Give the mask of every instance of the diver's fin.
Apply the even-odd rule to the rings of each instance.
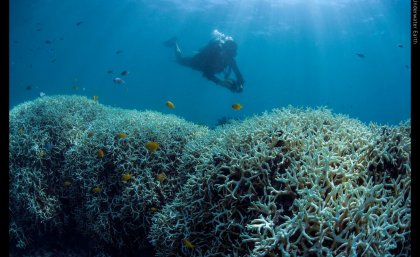
[[[176,37],[174,37],[170,38],[170,39],[163,42],[164,46],[169,47],[174,47],[176,45],[177,39]]]

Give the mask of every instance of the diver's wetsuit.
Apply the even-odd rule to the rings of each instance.
[[[218,40],[212,40],[196,54],[190,57],[182,57],[181,52],[176,45],[176,59],[179,64],[189,67],[196,70],[202,71],[204,77],[220,85],[224,82],[214,75],[218,73],[224,72],[224,78],[227,80],[229,76],[232,69],[236,78],[236,82],[229,86],[229,89],[234,92],[241,92],[243,89],[243,85],[244,81],[241,73],[239,70],[234,57],[224,53],[223,48],[223,42]],[[235,50],[235,56],[236,54],[236,48]]]

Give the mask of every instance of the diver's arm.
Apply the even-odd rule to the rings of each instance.
[[[240,85],[244,84],[245,81],[244,80],[242,76],[241,72],[240,72],[235,60],[233,59],[230,65],[234,73],[238,84]]]
[[[222,80],[217,77],[213,74],[207,74],[203,73],[203,76],[212,81],[218,85],[230,89],[228,90],[233,90],[235,85],[233,81],[228,79]]]
[[[217,84],[220,85],[222,84],[222,80],[217,77],[213,74],[205,73],[203,73],[203,76],[209,80],[212,81]]]

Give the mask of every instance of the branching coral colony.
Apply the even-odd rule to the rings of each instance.
[[[178,118],[149,111],[137,112],[105,107],[96,102],[83,97],[70,96],[42,97],[15,107],[10,113],[10,188],[9,209],[12,215],[9,227],[10,243],[18,248],[32,247],[30,235],[35,231],[43,233],[63,233],[73,226],[77,233],[89,236],[97,247],[105,252],[111,248],[137,250],[151,242],[159,256],[411,256],[411,126],[409,122],[394,126],[365,125],[346,116],[334,115],[327,109],[297,109],[290,107],[277,110],[239,122],[235,121],[211,131]]]
[[[344,116],[334,116],[326,109],[304,110],[289,107],[217,129],[206,137],[190,142],[187,152],[183,156],[184,169],[192,175],[175,199],[154,216],[149,238],[156,248],[158,256],[408,256],[411,252],[410,228],[411,222],[411,171],[410,126],[408,122],[396,127],[367,126]],[[194,243],[194,248],[188,248],[181,242],[186,239]]]
[[[125,248],[140,249],[147,243],[146,236],[150,226],[152,215],[160,209],[171,198],[186,179],[186,175],[179,175],[180,157],[187,142],[208,133],[207,128],[195,125],[173,116],[164,116],[158,113],[149,111],[141,112],[108,108],[84,97],[70,96],[44,97],[18,106],[10,112],[10,209],[11,213],[10,232],[11,245],[16,245],[20,248],[25,248],[31,240],[27,237],[35,231],[43,233],[49,232],[67,232],[70,228],[93,239],[98,248],[103,248],[108,245],[114,248]],[[152,154],[144,145],[150,141],[159,142],[159,147]],[[44,150],[45,142],[55,145],[49,150]],[[165,174],[165,179],[158,180],[157,178],[161,173]],[[37,153],[42,150],[46,153],[41,156]]]

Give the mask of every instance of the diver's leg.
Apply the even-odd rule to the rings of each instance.
[[[177,38],[175,37],[172,38],[164,42],[163,44],[167,47],[173,48],[175,53],[176,61],[181,65],[193,68],[196,66],[197,58],[195,56],[191,57],[182,57],[182,53],[180,48],[178,44],[177,43]]]
[[[175,55],[178,62],[179,62],[180,59],[182,59],[181,55],[181,51],[177,43],[175,41],[175,48],[174,46],[175,50]]]
[[[192,67],[194,61],[192,57],[182,57],[181,51],[177,43],[175,43],[174,50],[175,48],[175,53],[176,61],[181,65],[189,67]]]
[[[175,53],[175,56],[178,62],[182,57],[181,56],[181,51],[177,43],[177,39],[178,38],[174,37],[168,40],[163,42],[163,44],[167,47],[173,48]]]
[[[179,56],[177,56],[176,60],[180,65],[185,66],[192,68],[194,67],[194,61],[192,57],[181,57],[179,53]]]

